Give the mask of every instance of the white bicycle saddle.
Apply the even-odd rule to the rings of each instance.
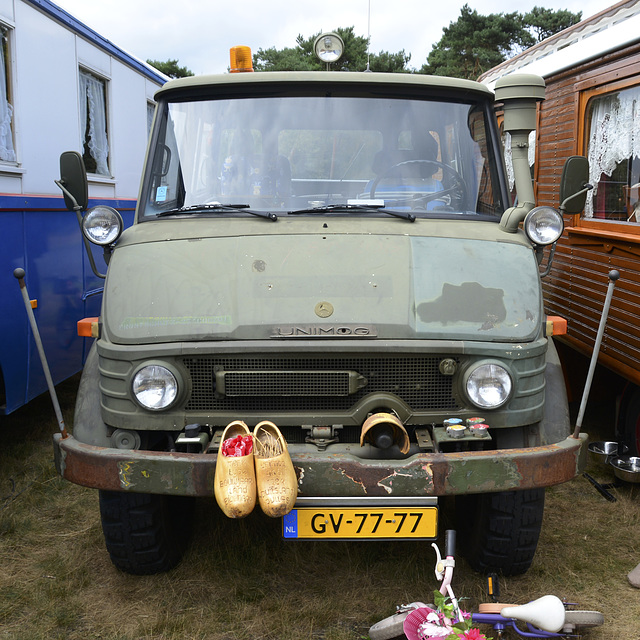
[[[556,633],[561,630],[564,624],[565,618],[565,609],[563,603],[558,597],[551,595],[547,595],[533,601],[525,605],[506,607],[502,609],[500,613],[503,617],[512,618],[535,626],[544,631]]]

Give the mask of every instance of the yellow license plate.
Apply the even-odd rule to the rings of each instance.
[[[304,539],[435,539],[437,534],[438,509],[434,506],[428,507],[355,508],[333,508],[311,507],[294,509],[283,518],[283,538]]]

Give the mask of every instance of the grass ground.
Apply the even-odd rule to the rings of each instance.
[[[47,396],[0,420],[0,638],[4,640],[260,640],[365,640],[370,625],[393,612],[397,603],[428,599],[436,584],[433,574],[434,554],[427,542],[297,543],[282,541],[279,523],[255,513],[244,521],[230,521],[221,516],[213,500],[198,503],[195,532],[182,563],[168,574],[136,578],[114,569],[103,544],[96,492],[59,480],[53,467],[51,436],[58,428]],[[640,485],[626,485],[613,490],[618,501],[608,502],[581,476],[570,483],[548,489],[543,532],[534,564],[526,575],[501,581],[501,600],[521,603],[549,592],[605,613],[606,627],[589,631],[587,639],[640,638],[640,591],[629,586],[626,575],[640,560]],[[467,609],[484,600],[484,579],[459,561],[454,582],[457,594],[468,597]],[[77,379],[59,387],[65,420],[70,424]],[[588,471],[605,483],[613,479],[609,471],[593,465]]]

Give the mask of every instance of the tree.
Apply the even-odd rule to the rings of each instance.
[[[433,46],[426,63],[420,71],[424,73],[474,79],[486,71],[523,50],[579,21],[582,13],[574,14],[565,10],[555,11],[538,7],[525,14],[516,12],[481,15],[465,4],[457,21],[444,28],[442,38]]]
[[[530,31],[539,42],[579,22],[582,17],[582,12],[574,13],[567,10],[558,10],[556,11],[542,7],[534,6],[532,10],[524,15],[524,21]]]
[[[166,61],[159,61],[148,59],[145,61],[158,70],[171,78],[178,78],[192,76],[195,74],[185,66],[180,67],[177,59],[169,59]]]
[[[274,48],[260,49],[253,55],[253,64],[255,71],[285,71],[326,70],[326,64],[317,59],[313,49],[315,41],[321,31],[307,38],[298,34],[296,47],[278,50]],[[368,56],[367,52],[368,40],[365,36],[355,36],[354,27],[335,29],[344,42],[344,52],[340,60],[330,66],[331,70],[346,71],[363,71],[367,69]],[[403,50],[396,53],[383,52],[369,55],[369,63],[371,71],[401,72],[409,72],[407,65],[411,56]]]
[[[505,14],[491,14],[483,16],[465,4],[457,21],[444,28],[441,40],[434,45],[421,72],[436,75],[475,79],[482,73],[503,61],[512,54],[535,43],[533,36],[526,30],[522,16],[516,12]]]

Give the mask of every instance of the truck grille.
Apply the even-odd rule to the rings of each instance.
[[[330,411],[346,411],[366,395],[376,392],[387,392],[398,396],[415,411],[454,411],[460,407],[453,393],[453,376],[443,376],[438,369],[442,357],[396,356],[367,358],[363,357],[347,357],[307,356],[303,358],[233,357],[215,357],[190,357],[183,360],[192,377],[192,395],[185,409],[195,411],[282,411],[287,412]]]

